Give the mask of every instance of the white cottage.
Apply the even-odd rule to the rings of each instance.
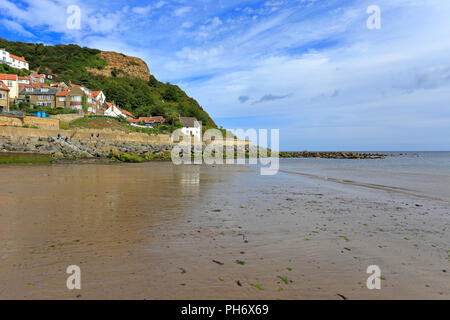
[[[108,108],[104,113],[104,115],[114,117],[122,117],[128,120],[133,120],[137,118],[129,112],[116,106],[113,103],[107,102],[106,103],[108,107]]]
[[[195,118],[193,117],[180,117],[179,119],[181,123],[183,126],[183,128],[181,128],[182,133],[187,136],[193,136],[199,138],[201,138],[202,128],[202,123]]]
[[[17,69],[24,69],[29,70],[29,63],[23,57],[19,57],[9,53],[6,49],[2,48],[0,48],[0,63],[3,63],[8,65]]]

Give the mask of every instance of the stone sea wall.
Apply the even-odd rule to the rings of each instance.
[[[0,152],[24,152],[46,154],[61,156],[105,157],[112,153],[126,153],[138,155],[149,153],[151,154],[171,151],[175,145],[171,140],[171,135],[151,135],[139,133],[128,133],[120,131],[106,130],[81,129],[77,130],[46,130],[29,128],[7,127],[0,127]],[[235,144],[244,144],[246,151],[256,147],[250,145],[247,141],[240,140]]]
[[[156,153],[167,151],[172,149],[173,145],[170,140],[170,136],[166,135],[150,136],[145,134],[135,133],[127,133],[109,130],[93,130],[89,129],[73,130],[43,130],[27,128],[5,127],[0,127],[0,151],[40,153],[45,154],[52,154],[62,156],[106,157],[112,152],[118,152],[135,154]]]
[[[21,127],[25,126],[30,127],[36,127],[40,129],[45,129],[49,130],[55,129],[59,129],[59,119],[42,118],[26,116],[25,117],[21,117],[6,115],[0,115],[0,124],[4,124],[8,126],[12,126]]]

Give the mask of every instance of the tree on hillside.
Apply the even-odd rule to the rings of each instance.
[[[163,98],[167,101],[171,101],[175,102],[178,101],[178,96],[177,91],[173,85],[168,84],[168,86],[164,93],[162,94]]]
[[[175,125],[177,121],[178,121],[180,116],[177,112],[172,111],[167,113],[165,118],[170,125]]]
[[[154,116],[161,116],[165,117],[166,115],[165,108],[159,105],[156,105],[151,108],[151,114]]]
[[[84,113],[84,116],[87,117],[88,115],[88,110],[89,106],[87,100],[87,98],[84,94],[82,97],[82,109]]]

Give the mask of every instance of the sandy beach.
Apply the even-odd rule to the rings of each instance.
[[[349,160],[342,169],[340,162],[318,162],[314,160],[282,160],[280,172],[274,176],[260,176],[258,168],[249,166],[175,166],[167,162],[136,164],[84,164],[0,165],[0,204],[0,299],[344,299],[450,299],[449,261],[450,225],[450,200],[447,171],[411,170],[378,168],[375,160]],[[66,286],[66,268],[70,265],[79,265],[82,273],[82,290],[69,291]],[[383,276],[381,290],[367,290],[368,265],[379,265]]]

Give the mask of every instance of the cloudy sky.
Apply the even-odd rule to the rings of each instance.
[[[218,124],[228,128],[280,128],[281,150],[450,150],[450,1],[446,0],[235,0],[158,0],[154,1],[82,0],[0,0],[0,37],[10,40],[50,44],[74,43],[104,50],[112,50],[143,58],[159,80],[177,84],[200,102]],[[81,28],[77,30],[67,29],[67,7],[77,5],[81,10]],[[381,11],[381,29],[369,29],[366,22],[370,16],[366,9],[371,5],[377,5]]]

